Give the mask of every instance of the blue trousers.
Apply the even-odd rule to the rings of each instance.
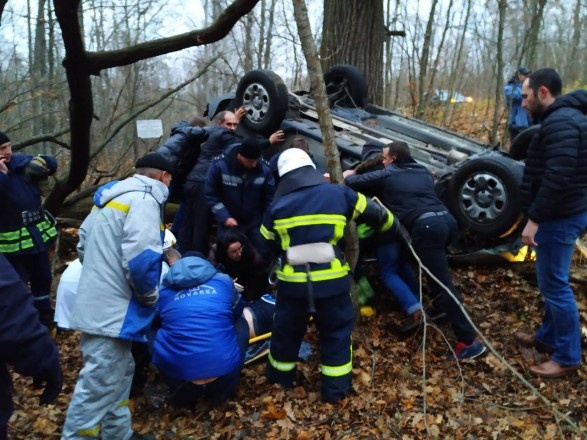
[[[535,336],[537,341],[555,350],[550,358],[562,366],[575,366],[581,364],[581,346],[579,316],[578,310],[573,291],[569,283],[569,273],[575,242],[578,237],[587,226],[587,212],[570,217],[540,223],[535,238],[538,245],[535,250],[537,259],[536,268],[538,285],[545,302],[545,306],[542,324]]]
[[[415,275],[409,261],[407,253],[403,244],[397,241],[390,242],[392,243],[383,244],[378,247],[378,258],[380,274],[383,282],[400,304],[407,316],[422,308],[416,295],[418,294],[418,286]]]

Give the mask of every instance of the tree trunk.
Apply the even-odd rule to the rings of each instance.
[[[456,55],[453,59],[449,80],[449,90],[454,90],[457,83],[457,78],[460,77],[460,73],[464,70],[463,55],[463,50],[466,36],[468,31],[470,15],[471,15],[472,0],[467,0],[467,4],[464,21],[462,25],[462,31],[458,40]],[[450,121],[448,109],[448,103],[445,107],[445,111],[443,116],[442,125],[446,126]],[[450,114],[452,117],[452,112]]]
[[[318,115],[329,172],[333,183],[342,183],[343,180],[339,153],[335,141],[335,134],[320,61],[317,49],[313,38],[304,0],[293,0],[294,14],[303,51],[306,61],[315,104]],[[355,228],[351,226],[345,235],[347,239],[347,246],[345,250],[345,256],[351,268],[355,267],[358,257],[358,240]]]
[[[376,104],[383,105],[383,47],[386,36],[386,30],[384,24],[383,0],[324,0],[324,10],[322,44],[320,50],[321,62],[323,71],[327,71],[332,66],[338,64],[351,64],[363,72],[367,82],[370,100]]]
[[[497,0],[498,8],[498,31],[496,45],[496,51],[497,64],[494,77],[495,79],[495,104],[493,116],[493,122],[490,137],[490,142],[493,146],[497,143],[499,124],[501,114],[503,110],[502,106],[503,86],[501,79],[503,76],[504,69],[503,50],[503,40],[505,23],[507,8],[507,0]]]
[[[433,26],[436,18],[435,13],[438,2],[438,0],[433,0],[432,2],[424,37],[421,54],[419,60],[418,86],[417,91],[418,95],[417,118],[423,118],[426,105],[425,93],[425,84],[428,70],[428,66],[430,55],[430,51],[432,40]]]
[[[535,62],[537,55],[537,48],[539,44],[539,37],[544,14],[544,11],[547,0],[532,0],[530,4],[532,9],[531,14],[532,20],[528,31],[527,48],[524,59],[528,62]]]
[[[581,23],[582,19],[581,12],[581,4],[582,0],[577,0],[575,4],[572,23],[573,23],[573,30],[569,54],[565,70],[565,83],[569,85],[575,85],[579,78],[580,61],[578,59],[578,54],[581,41],[582,29]]]

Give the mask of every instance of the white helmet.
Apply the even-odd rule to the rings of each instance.
[[[172,247],[176,244],[177,241],[175,236],[174,235],[170,230],[166,229],[165,229],[163,245],[163,249],[164,251]]]
[[[315,169],[316,167],[308,154],[304,151],[298,148],[289,148],[281,153],[278,159],[277,165],[279,177],[283,177],[287,173],[294,170],[307,166],[311,166]]]

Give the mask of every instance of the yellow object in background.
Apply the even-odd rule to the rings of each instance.
[[[369,318],[375,315],[375,309],[374,309],[370,306],[361,306],[360,310],[360,314],[361,316]]]
[[[536,256],[534,251],[527,246],[523,246],[525,247],[520,248],[516,256],[509,252],[505,252],[500,254],[500,256],[510,262],[515,262],[534,261],[536,260]]]

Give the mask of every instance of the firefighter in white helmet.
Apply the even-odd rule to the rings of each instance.
[[[350,393],[352,362],[351,334],[354,320],[354,311],[350,295],[349,268],[337,243],[342,238],[347,221],[357,219],[384,233],[395,233],[399,226],[392,213],[385,208],[345,186],[327,183],[308,155],[300,149],[294,148],[283,151],[278,160],[278,170],[280,181],[274,200],[267,211],[261,229],[262,236],[273,242],[283,256],[283,266],[277,270],[278,292],[266,375],[270,381],[289,387],[293,386],[296,378],[296,362],[301,341],[305,333],[309,315],[313,315],[320,339],[322,401],[335,402]]]

